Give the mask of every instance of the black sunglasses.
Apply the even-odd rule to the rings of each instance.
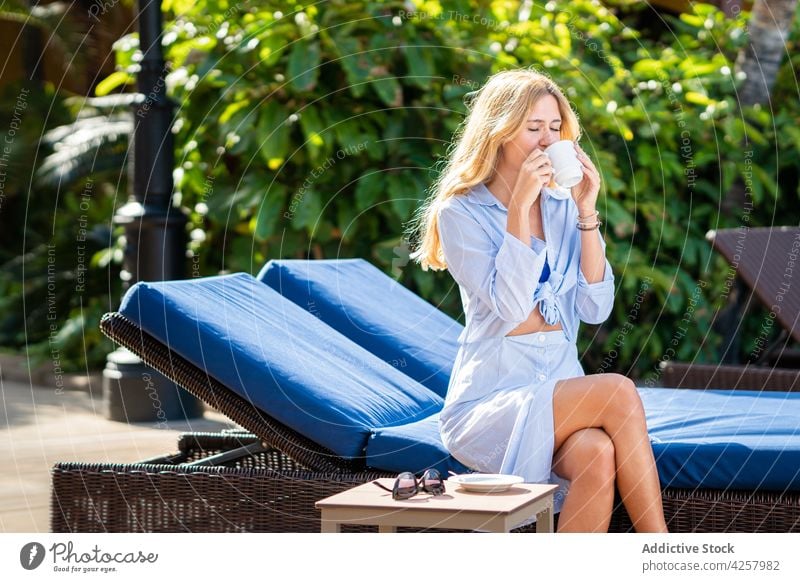
[[[392,498],[396,500],[410,498],[422,491],[430,493],[435,496],[445,494],[445,486],[440,474],[437,469],[426,469],[421,478],[418,481],[415,474],[409,471],[403,472],[398,475],[391,490],[377,481],[373,481],[374,484],[388,491],[392,491]]]

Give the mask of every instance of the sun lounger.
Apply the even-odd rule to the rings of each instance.
[[[779,391],[786,383],[776,383],[776,378],[785,379],[779,370],[740,370],[733,366],[697,366],[678,377],[674,367],[662,387],[638,389],[644,403],[662,485],[668,492],[681,488],[696,491],[695,495],[712,495],[719,492],[769,490],[777,492],[800,491],[800,459],[797,455],[800,430],[800,413],[796,396],[787,394],[759,395],[760,390]],[[404,288],[394,291],[395,281],[361,258],[342,261],[272,260],[263,267],[257,277],[300,306],[326,306],[315,314],[368,349],[372,346],[357,330],[377,330],[383,344],[380,349],[395,359],[402,359],[408,353],[445,353],[451,366],[457,350],[456,339],[464,327],[455,321],[432,329],[430,336],[414,321],[435,321],[439,310]],[[664,387],[684,387],[687,379],[702,380],[702,387],[711,391],[685,393]],[[442,367],[441,361],[426,366],[426,373],[431,376]],[[413,319],[407,320],[396,314],[412,313],[406,306],[413,305]],[[353,281],[359,293],[351,293],[345,281]],[[795,383],[798,375],[787,372]],[[392,289],[391,295],[382,293],[382,289]],[[674,416],[677,410],[684,418]]]
[[[332,276],[343,285],[338,304],[312,295],[317,314],[249,275],[239,274],[180,281],[137,283],[126,293],[118,313],[107,314],[100,325],[104,333],[140,356],[142,360],[241,425],[250,435],[239,435],[240,451],[231,455],[231,447],[173,465],[162,462],[113,467],[60,463],[53,470],[53,531],[128,531],[132,523],[146,531],[181,530],[206,531],[197,512],[202,500],[165,501],[170,511],[153,509],[171,525],[146,520],[148,513],[130,497],[139,495],[131,483],[157,491],[162,478],[175,491],[218,476],[217,486],[232,482],[230,503],[209,491],[216,504],[207,507],[209,527],[218,515],[238,511],[229,505],[242,502],[237,488],[258,479],[270,494],[263,503],[266,514],[283,514],[288,503],[299,525],[315,532],[313,501],[372,478],[435,466],[441,470],[470,471],[446,452],[438,437],[437,415],[443,403],[442,396],[389,362],[421,353],[447,353],[407,324],[396,334],[391,325],[372,325],[370,310],[351,310],[349,305],[360,297],[372,297],[383,276],[379,271],[358,281],[358,294],[346,292],[348,277],[333,265]],[[665,511],[672,531],[796,531],[800,529],[800,497],[796,470],[800,442],[795,419],[800,412],[800,396],[777,393],[771,401],[756,393],[733,393],[721,389],[712,393],[657,388],[641,390],[664,490]],[[367,344],[384,350],[381,358],[328,324],[326,317],[352,322],[353,329],[379,329],[384,341]],[[412,296],[420,315],[443,326],[437,340],[448,346],[461,325],[430,314]],[[290,527],[285,518],[232,524],[230,530],[282,531]],[[440,370],[442,364],[415,358],[416,374],[425,380],[434,377],[424,369]],[[619,504],[611,529],[622,532],[631,526]],[[406,306],[401,295],[383,297],[398,312],[405,312]],[[290,296],[284,275],[273,280]],[[231,467],[256,467],[257,476]],[[714,422],[721,409],[726,411],[725,423]],[[323,289],[300,281],[299,288]],[[757,424],[746,422],[756,411]],[[194,496],[206,497],[203,489],[197,489]],[[340,267],[359,267],[357,261]]]
[[[674,387],[703,388],[722,385],[732,389],[759,390],[800,391],[800,351],[787,349],[792,341],[800,342],[800,295],[790,285],[791,274],[800,252],[800,228],[785,226],[726,229],[708,231],[706,237],[730,265],[732,272],[728,306],[717,319],[717,325],[725,337],[720,355],[721,365],[701,364],[681,362],[666,362],[663,367],[663,377],[665,382]],[[754,296],[768,312],[762,328],[771,327],[773,318],[781,328],[778,336],[767,345],[766,336],[753,352],[753,362],[745,365],[734,363],[738,357],[742,316]]]

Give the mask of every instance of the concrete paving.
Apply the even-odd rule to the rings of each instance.
[[[0,491],[0,532],[48,532],[50,528],[50,468],[58,461],[105,462],[134,462],[158,455],[175,452],[178,433],[189,431],[218,431],[237,426],[218,411],[206,410],[204,418],[190,421],[159,423],[124,423],[107,420],[103,417],[99,386],[85,390],[63,390],[0,378]]]

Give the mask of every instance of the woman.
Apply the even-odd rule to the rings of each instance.
[[[596,206],[601,181],[598,171],[578,144],[579,123],[562,92],[547,76],[523,68],[494,74],[475,95],[449,161],[417,218],[421,245],[411,256],[425,269],[448,269],[459,286],[466,321],[439,425],[442,441],[456,459],[480,471],[522,475],[526,481],[559,483],[555,504],[559,514],[558,531],[608,531],[616,484],[637,532],[666,532],[658,477],[639,395],[631,380],[614,372],[587,376],[580,365],[575,342],[580,321],[597,324],[607,319],[613,307],[614,277],[607,259]],[[552,166],[543,150],[558,139],[573,139],[585,176],[566,198],[555,197]]]

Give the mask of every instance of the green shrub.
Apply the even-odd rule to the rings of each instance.
[[[738,109],[733,62],[746,41],[747,12],[728,20],[715,7],[695,2],[693,12],[656,23],[644,3],[618,2],[619,8],[607,8],[588,1],[533,3],[418,2],[330,2],[318,4],[166,0],[165,46],[168,62],[167,90],[176,103],[176,200],[190,217],[192,276],[229,271],[257,272],[269,258],[364,258],[381,266],[405,285],[455,317],[462,313],[457,288],[448,274],[425,272],[408,262],[409,242],[400,233],[425,195],[465,110],[462,98],[498,69],[532,65],[549,74],[567,93],[584,126],[583,147],[602,171],[603,185],[599,206],[618,289],[614,315],[601,327],[584,326],[579,346],[587,373],[616,370],[647,380],[660,359],[712,361],[721,338],[710,327],[722,300],[727,268],[703,238],[709,229],[739,226],[742,212],[728,219],[718,209],[735,177],[745,172],[744,137],[751,145],[753,203],[748,225],[797,224],[797,157],[776,159],[774,127],[798,116],[797,99],[775,99],[775,111]],[[136,33],[117,42],[117,71],[97,88],[100,94],[121,90],[133,81],[140,55]],[[793,60],[785,63],[775,93],[791,95]],[[795,127],[779,143],[800,144]],[[758,314],[751,314],[746,325],[757,327]],[[797,26],[788,42],[796,44]]]
[[[89,161],[90,176],[83,170],[69,173],[70,162],[82,157],[62,160],[58,168],[61,177],[72,174],[72,181],[37,181],[36,174],[46,156],[52,149],[46,137],[57,128],[66,128],[68,134],[75,134],[73,123],[86,109],[81,98],[69,97],[48,84],[37,86],[29,81],[6,86],[0,111],[0,127],[8,129],[0,138],[0,143],[10,144],[7,156],[10,165],[0,167],[5,173],[2,185],[0,244],[0,344],[6,352],[24,350],[34,368],[42,364],[51,365],[55,374],[101,367],[113,344],[100,333],[98,323],[101,315],[117,304],[121,286],[119,275],[120,251],[113,257],[117,243],[113,243],[110,226],[117,184],[125,185],[124,175],[118,177],[119,161],[114,172],[103,172],[100,164]]]

